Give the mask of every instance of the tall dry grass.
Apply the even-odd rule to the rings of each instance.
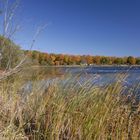
[[[37,79],[32,82],[32,89],[27,95],[25,92],[24,87],[21,91],[21,87],[26,83],[25,77],[20,75],[16,77],[10,78],[1,83],[0,84],[0,139],[3,140],[132,140],[138,140],[140,137],[140,105],[135,103],[134,99],[129,101],[127,94],[123,95],[125,88],[119,80],[114,83],[110,84],[100,87],[87,82],[80,84],[76,78],[67,78],[67,80],[59,79],[54,80],[47,84],[42,84],[40,85]],[[130,89],[132,94],[137,89]]]

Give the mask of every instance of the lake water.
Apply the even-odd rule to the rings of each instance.
[[[42,80],[43,79],[48,80],[59,78],[63,78],[64,81],[65,77],[71,76],[73,78],[77,78],[81,81],[79,82],[89,81],[95,83],[99,85],[111,83],[115,81],[116,79],[118,80],[122,80],[124,84],[131,85],[138,84],[140,81],[140,66],[130,66],[132,67],[124,66],[117,66],[113,67],[109,66],[91,66],[87,67],[46,67],[38,68],[33,71],[28,70],[28,72],[23,72],[26,73],[28,78],[30,76],[31,78],[37,75],[42,74],[43,74]]]
[[[118,66],[113,67],[109,66],[91,66],[87,67],[48,67],[38,68],[34,71],[28,72],[28,76],[30,75],[32,78],[35,74],[36,75],[43,73],[43,76],[39,81],[40,84],[37,85],[43,84],[41,85],[46,85],[56,79],[61,81],[63,83],[68,82],[69,77],[70,77],[72,81],[76,83],[78,82],[81,86],[85,84],[86,82],[91,85],[102,86],[115,83],[117,81],[119,81],[121,84],[123,86],[133,90],[137,89],[138,90],[134,92],[138,95],[140,95],[140,72],[140,67],[138,66],[133,66],[129,67],[123,66],[122,67]],[[31,88],[31,80],[28,85],[26,86]]]
[[[61,71],[61,73],[70,74],[73,76],[79,75],[79,76],[81,80],[85,80],[92,79],[93,77],[93,82],[95,82],[95,80],[97,84],[104,84],[111,83],[116,80],[115,79],[119,80],[123,80],[125,84],[131,85],[138,84],[140,81],[140,68],[139,66],[123,67],[125,66],[120,67],[119,65],[119,67],[101,66],[93,66],[89,67],[80,68],[82,67],[64,68],[59,68],[59,71]],[[118,77],[119,79],[116,78]]]

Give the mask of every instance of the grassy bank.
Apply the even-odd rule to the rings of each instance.
[[[68,78],[64,83],[63,79],[55,80],[51,81],[45,88],[42,86],[38,86],[37,77],[34,81],[32,85],[32,89],[28,95],[21,89],[22,85],[26,83],[25,76],[20,75],[13,78],[10,78],[0,84],[0,139],[5,140],[70,140],[113,140],[123,140],[132,139],[137,140],[140,136],[140,105],[136,104],[133,98],[130,102],[127,96],[122,95],[125,89],[122,85],[119,78],[123,76],[118,76],[119,80],[115,83],[107,85],[103,87],[99,87],[95,85],[91,85],[88,81],[85,83],[80,83],[77,78]],[[133,95],[140,86],[136,86],[136,88],[131,89],[127,91]]]

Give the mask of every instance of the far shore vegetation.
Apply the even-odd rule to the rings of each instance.
[[[2,52],[5,54],[0,54],[4,56],[3,57],[1,61],[1,69],[7,67],[8,60],[9,61],[9,64],[8,67],[12,67],[16,65],[21,57],[21,55],[26,55],[27,57],[26,61],[32,65],[37,66],[92,66],[96,65],[101,66],[117,66],[115,65],[124,66],[133,65],[137,66],[140,65],[140,57],[135,57],[131,56],[125,57],[114,57],[100,56],[82,55],[71,55],[61,54],[45,53],[34,50],[23,50],[17,45],[12,41],[9,39],[7,39],[2,36],[0,36],[0,47],[3,45],[7,47],[4,47],[4,51]],[[11,50],[12,52],[12,57],[11,54]],[[1,43],[5,42],[4,43],[4,44]]]
[[[30,59],[31,62],[36,65],[48,65],[52,66],[57,65],[55,66],[64,65],[140,65],[140,58],[138,57],[129,56],[127,57],[114,57],[100,56],[82,55],[72,55],[60,54],[56,54],[50,53],[52,54],[46,53],[45,53],[37,51],[30,51],[26,50],[25,53],[26,54],[27,54]]]

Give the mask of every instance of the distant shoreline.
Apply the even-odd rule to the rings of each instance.
[[[32,66],[33,68],[44,67],[48,67],[61,68],[68,68],[66,67],[71,68],[82,67],[80,68],[87,67],[140,67],[140,65],[63,65],[55,66],[57,65],[51,66],[41,65],[43,66],[35,65],[37,66]]]

